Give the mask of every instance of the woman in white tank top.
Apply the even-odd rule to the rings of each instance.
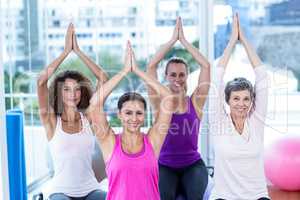
[[[59,74],[54,80],[49,88],[47,86],[48,80],[71,51],[74,51],[78,56],[89,68],[94,73],[98,80],[98,85],[104,83],[107,79],[107,75],[80,50],[77,43],[73,25],[70,24],[67,31],[65,42],[65,48],[62,54],[56,59],[45,69],[41,73],[38,80],[38,95],[41,121],[46,130],[47,137],[54,166],[55,173],[50,185],[50,200],[100,200],[105,198],[101,191],[92,168],[92,157],[95,141],[90,124],[91,115],[89,111],[95,109],[90,103],[92,96],[91,84],[89,80],[76,71],[66,71]]]

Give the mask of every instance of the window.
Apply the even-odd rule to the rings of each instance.
[[[189,6],[189,2],[187,1],[181,1],[180,3],[180,7],[183,9],[188,7]]]
[[[58,20],[54,20],[53,22],[53,26],[56,27],[60,27],[60,21]]]
[[[88,18],[88,20],[86,20],[86,26],[89,27],[91,26],[91,22]]]
[[[131,15],[135,15],[137,12],[137,8],[135,7],[130,7],[128,10],[128,14]]]
[[[128,18],[128,26],[129,26],[131,27],[136,26],[136,22],[135,18]]]
[[[131,35],[132,38],[135,38],[136,37],[136,33],[134,32],[132,32]]]

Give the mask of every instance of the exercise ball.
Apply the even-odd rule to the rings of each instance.
[[[300,134],[298,135],[287,135],[277,140],[273,143],[265,150],[264,163],[265,174],[267,178],[274,186],[279,188],[279,189],[291,191],[296,191],[300,190]]]

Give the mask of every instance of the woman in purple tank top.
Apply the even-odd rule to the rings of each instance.
[[[148,66],[147,71],[152,77],[157,79],[157,66],[167,53],[178,40],[188,51],[202,68],[198,81],[198,86],[190,97],[186,95],[186,82],[188,74],[188,67],[186,62],[180,58],[171,58],[167,63],[165,71],[165,77],[168,83],[168,86],[174,95],[175,111],[172,116],[171,123],[168,134],[162,147],[159,159],[159,170],[160,176],[159,183],[160,195],[162,200],[174,200],[179,193],[183,194],[188,200],[202,200],[208,181],[208,174],[204,163],[198,151],[198,140],[200,121],[203,114],[202,110],[209,90],[210,80],[210,64],[202,54],[186,40],[183,31],[182,23],[180,18],[177,18],[176,25],[171,40],[165,44],[161,46],[160,50],[153,57]],[[148,87],[149,98],[154,110],[154,116],[157,117],[157,113],[160,100],[157,96],[156,92],[150,87]]]
[[[99,93],[98,97],[91,100],[91,104],[98,105],[94,112],[93,123],[93,127],[101,147],[106,166],[106,171],[108,176],[109,186],[107,200],[159,200],[158,177],[158,156],[168,130],[174,106],[170,90],[148,75],[144,72],[138,69],[134,56],[129,43],[128,43],[124,69],[117,74],[99,88]],[[146,102],[144,98],[137,93],[131,92],[126,93],[119,98],[118,105],[118,116],[121,121],[123,130],[121,134],[116,135],[111,127],[110,127],[103,110],[104,104],[107,97],[118,84],[129,72],[133,72],[158,92],[162,100],[161,102],[164,106],[153,125],[149,130],[147,135],[142,133],[140,129],[143,125],[145,117]]]

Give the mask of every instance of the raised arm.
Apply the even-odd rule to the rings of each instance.
[[[166,43],[162,45],[156,53],[151,59],[147,67],[147,73],[151,75],[152,77],[157,79],[157,66],[159,63],[164,57],[168,52],[174,45],[178,39],[178,32],[179,18],[178,20],[177,18],[176,23],[173,33],[172,38]]]
[[[192,101],[197,113],[197,114],[200,119],[202,116],[202,109],[204,105],[206,98],[207,97],[210,85],[210,65],[206,58],[200,53],[198,49],[193,46],[192,44],[187,41],[184,35],[182,23],[181,19],[179,19],[179,40],[181,43],[193,57],[196,61],[201,67],[201,71],[198,78],[198,84],[192,95]]]
[[[238,18],[236,13],[233,18],[232,27],[232,29],[231,36],[227,45],[219,61],[218,66],[226,68],[229,61],[229,59],[234,48],[238,40],[239,33],[238,28]]]
[[[113,150],[115,143],[115,138],[113,129],[110,127],[104,112],[104,104],[106,99],[112,91],[118,84],[127,74],[131,69],[131,62],[128,47],[127,48],[125,58],[125,62],[123,70],[122,70],[105,83],[99,87],[92,97],[90,101],[90,106],[87,112],[87,116],[89,120],[92,125],[92,128],[100,144],[105,162],[109,158]]]
[[[170,50],[174,45],[178,39],[178,31],[179,19],[177,19],[176,22],[172,37],[168,42],[162,45],[156,53],[150,60],[150,61],[147,67],[147,74],[148,74],[153,78],[157,80],[157,69],[158,65],[160,62]],[[149,94],[149,99],[151,103],[155,113],[159,110],[159,107],[160,97],[152,87],[147,86],[148,96]]]
[[[97,84],[97,88],[108,80],[108,76],[107,75],[104,71],[101,66],[96,65],[92,60],[81,51],[79,47],[77,42],[77,38],[75,32],[74,33],[72,38],[73,44],[73,49],[74,51],[77,55],[88,67],[94,74],[96,77],[98,81]]]
[[[255,98],[255,107],[253,115],[254,116],[262,122],[264,122],[267,111],[268,93],[269,82],[268,75],[259,57],[254,49],[247,39],[239,23],[239,39],[246,51],[250,62],[254,69],[255,75],[255,85],[254,85],[256,97]]]
[[[238,36],[241,43],[244,47],[247,53],[249,59],[254,69],[255,68],[258,66],[262,65],[262,63],[259,57],[256,52],[252,46],[249,42],[244,34],[244,33],[240,24],[239,24],[238,29]],[[239,23],[239,20],[237,20],[238,22]]]
[[[211,117],[210,118],[210,128],[217,131],[221,124],[220,123],[221,117],[225,112],[224,108],[225,96],[224,91],[225,87],[223,79],[224,77],[225,70],[229,61],[229,59],[234,48],[238,40],[238,20],[237,15],[236,13],[233,17],[231,35],[228,43],[218,63],[214,73],[214,84],[212,84],[211,91],[209,107]]]
[[[60,54],[61,55],[57,58],[51,63],[43,70],[41,72],[38,78],[37,83],[37,90],[39,106],[39,113],[41,121],[44,126],[46,130],[48,140],[49,140],[53,137],[54,131],[56,124],[56,118],[55,114],[53,110],[49,104],[48,88],[47,85],[49,79],[57,69],[59,66],[67,56],[72,50],[72,37],[74,29],[73,24],[69,24],[65,38],[65,44],[64,51]]]
[[[148,74],[144,72],[138,68],[134,53],[131,49],[132,67],[132,71],[138,76],[145,81],[146,84],[150,87],[158,94],[159,94],[161,100],[160,101],[159,107],[158,114],[152,127],[148,132],[148,136],[154,149],[156,155],[158,158],[160,150],[165,138],[170,124],[172,114],[174,109],[173,102],[172,94],[170,90],[166,87],[161,84],[155,79]]]

